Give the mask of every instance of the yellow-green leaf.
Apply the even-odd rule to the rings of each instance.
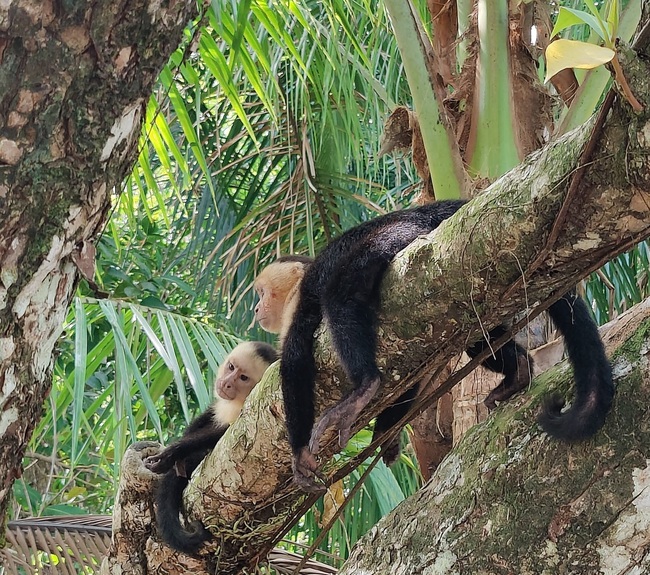
[[[551,34],[551,38],[565,29],[572,26],[586,24],[594,32],[606,43],[610,40],[603,22],[596,17],[584,11],[565,7],[561,7],[559,11],[556,23]]]
[[[610,33],[612,36],[617,33],[619,21],[620,16],[620,12],[618,0],[612,0],[609,9],[607,20],[607,22],[610,28]]]
[[[613,50],[584,42],[561,39],[553,42],[546,48],[546,56],[547,70],[545,82],[549,80],[552,76],[564,69],[569,68],[574,68],[591,69],[608,62],[612,60],[615,54]]]

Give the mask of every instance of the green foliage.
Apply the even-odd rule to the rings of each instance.
[[[114,203],[114,211],[97,246],[97,287],[82,282],[59,345],[52,392],[29,449],[24,477],[15,483],[16,515],[110,511],[123,451],[134,439],[158,439],[166,442],[180,433],[196,411],[206,407],[216,366],[240,338],[268,338],[252,325],[251,279],[268,260],[285,253],[314,254],[334,235],[379,212],[408,205],[416,187],[410,164],[400,159],[376,157],[382,123],[394,103],[410,103],[410,93],[402,74],[402,61],[381,0],[280,1],[270,4],[257,0],[236,3],[213,0],[203,27],[189,26],[183,45],[174,53],[147,108],[138,161]],[[397,503],[418,489],[420,479],[411,457],[405,456],[391,471],[378,464],[321,546],[345,557],[356,540]],[[648,249],[645,245],[605,267],[601,274],[609,284],[592,277],[585,286],[600,322],[647,295]],[[289,534],[296,543],[311,542],[320,529],[318,515],[311,511]],[[341,457],[350,457],[370,441],[368,432],[360,433]],[[595,86],[584,113],[591,113],[607,84]],[[344,482],[343,491],[348,493],[366,468],[368,461]],[[323,513],[323,501],[316,506],[316,513]]]
[[[408,99],[405,82],[399,78],[400,60],[381,5],[360,2],[276,3],[272,7],[263,2],[213,3],[206,26],[196,38],[187,41],[197,50],[185,59],[186,46],[176,52],[162,74],[159,95],[148,106],[142,153],[119,201],[127,217],[111,232],[115,240],[139,235],[140,221],[132,212],[145,194],[151,196],[144,205],[155,204],[156,214],[144,213],[170,240],[163,253],[167,273],[186,282],[196,291],[190,305],[209,305],[213,312],[225,314],[234,331],[243,332],[250,326],[252,297],[248,288],[258,266],[279,253],[315,253],[333,235],[384,207],[393,208],[410,178],[409,168],[389,158],[379,161],[373,157],[379,147],[379,131],[390,104]]]
[[[643,242],[630,251],[607,263],[596,273],[591,275],[585,282],[585,293],[588,300],[593,302],[593,310],[597,321],[601,324],[611,320],[634,305],[650,297],[650,285],[648,279],[648,275],[650,268],[650,248],[647,242]]]
[[[592,0],[584,0],[589,11],[579,10],[571,7],[561,6],[558,13],[554,27],[551,33],[551,38],[568,28],[577,25],[587,25],[591,31],[600,37],[607,47],[614,49],[614,41],[618,30],[618,26],[620,18],[620,6],[618,0],[611,0],[602,9],[606,15],[601,15],[601,10],[598,9]]]

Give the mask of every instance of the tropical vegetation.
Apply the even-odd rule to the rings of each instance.
[[[207,407],[217,366],[240,339],[272,339],[253,324],[251,282],[258,270],[281,253],[316,254],[331,237],[373,215],[409,205],[421,191],[421,182],[407,154],[380,154],[384,122],[397,105],[413,106],[412,75],[404,53],[418,49],[400,44],[400,17],[392,0],[264,1],[213,1],[201,18],[186,29],[183,44],[173,53],[148,104],[137,164],[114,198],[114,210],[97,245],[96,278],[82,281],[58,346],[53,388],[25,459],[25,475],[15,483],[15,516],[111,512],[121,456],[133,440],[154,439],[165,442],[178,435],[196,412]],[[421,484],[415,461],[408,447],[399,464],[390,470],[379,462],[320,546],[343,558],[361,535]],[[648,245],[642,244],[590,277],[583,287],[601,324],[648,295]],[[494,158],[480,152],[495,145],[480,135],[482,115],[499,109],[498,126],[516,126],[502,93],[485,93],[485,98],[495,98],[485,111],[475,110],[479,134],[469,166],[475,178],[494,178],[521,160],[515,145],[502,147],[510,155]],[[582,89],[568,107],[558,99],[552,112],[553,126],[563,129],[579,124],[594,112],[611,82],[608,72],[598,68],[577,75]],[[308,545],[364,471],[363,466],[346,480],[334,502],[322,499],[288,536],[296,543]],[[605,21],[610,10],[621,10],[619,29],[630,38],[639,2],[593,2]],[[508,56],[498,44],[491,55],[500,65],[485,68],[486,86],[497,85]],[[561,31],[564,38],[596,41],[587,26],[570,26]],[[361,432],[347,449],[353,452],[369,443],[369,432]],[[427,30],[432,25],[425,1],[414,3]],[[435,189],[455,178],[454,174],[431,174]],[[561,2],[565,9],[585,10],[582,1]],[[490,35],[508,34],[497,17]],[[421,119],[428,113],[425,102],[415,106]],[[545,67],[541,51],[535,58],[541,71]],[[459,14],[470,4],[458,1]]]

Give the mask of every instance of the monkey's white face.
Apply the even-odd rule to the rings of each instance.
[[[224,365],[220,368],[218,377],[215,383],[215,392],[220,398],[231,401],[236,400],[243,401],[247,396],[252,388],[257,382],[238,365],[236,359],[229,356]]]
[[[236,346],[219,368],[214,387],[215,394],[222,399],[242,403],[255,385],[259,382],[269,364],[258,354],[254,344],[249,341]]]
[[[264,330],[271,333],[279,333],[282,323],[282,311],[284,307],[284,298],[280,298],[274,290],[270,289],[265,289],[262,285],[256,290],[260,299],[255,308],[255,319]]]

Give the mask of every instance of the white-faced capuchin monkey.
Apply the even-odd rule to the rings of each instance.
[[[147,458],[144,462],[146,467],[156,473],[165,473],[156,490],[156,522],[160,538],[173,548],[187,554],[194,554],[211,536],[200,521],[190,522],[186,531],[181,524],[179,515],[182,509],[182,495],[191,475],[198,465],[215,446],[227,429],[240,414],[244,401],[254,387],[261,379],[268,366],[279,358],[274,347],[263,342],[244,342],[234,348],[219,368],[214,385],[215,400],[207,410],[192,421],[181,437],[158,454]]]
[[[289,327],[297,306],[300,284],[307,268],[314,260],[310,257],[294,255],[287,255],[279,258],[272,264],[263,269],[254,281],[254,288],[260,300],[255,308],[255,319],[264,330],[271,333],[279,334],[281,343]]]
[[[314,456],[318,453],[322,436],[331,426],[338,430],[341,448],[347,443],[355,420],[375,395],[380,384],[380,373],[376,363],[376,325],[381,281],[393,258],[419,236],[429,233],[462,207],[465,201],[439,202],[387,214],[350,229],[328,244],[312,263],[304,263],[297,297],[290,304],[291,315],[275,322],[281,327],[281,379],[289,440],[292,450],[295,481],[306,490],[321,490],[317,482],[318,465]],[[549,308],[549,314],[563,336],[575,378],[575,398],[570,408],[562,412],[563,400],[554,396],[548,400],[538,422],[553,437],[567,441],[577,441],[590,437],[603,425],[614,395],[611,370],[597,328],[584,301],[573,293],[567,293]],[[315,363],[313,355],[314,334],[324,316],[327,320],[333,345],[340,361],[354,389],[350,394],[324,413],[314,427],[314,397]],[[529,385],[533,362],[522,347],[511,340],[482,363],[487,369],[504,374],[504,379],[484,400],[489,408]],[[260,297],[259,314],[273,305],[268,292],[269,277],[287,293],[293,276],[284,276],[284,266],[273,263],[255,282]],[[416,390],[409,390],[377,420],[386,429],[406,413]],[[488,334],[489,341],[479,341],[466,351],[473,358],[508,330],[503,326],[498,326]]]
[[[255,308],[255,318],[262,328],[269,332],[278,334],[282,343],[290,326],[299,298],[300,283],[308,266],[313,263],[314,258],[297,255],[287,255],[279,258],[274,262],[263,269],[254,281],[254,288],[259,298],[259,302]],[[383,411],[376,419],[373,434],[373,441],[390,429],[405,415],[417,391],[417,388],[409,390],[397,399],[394,405]],[[383,460],[388,466],[395,462],[400,453],[400,438],[398,434],[390,444],[384,446]]]

